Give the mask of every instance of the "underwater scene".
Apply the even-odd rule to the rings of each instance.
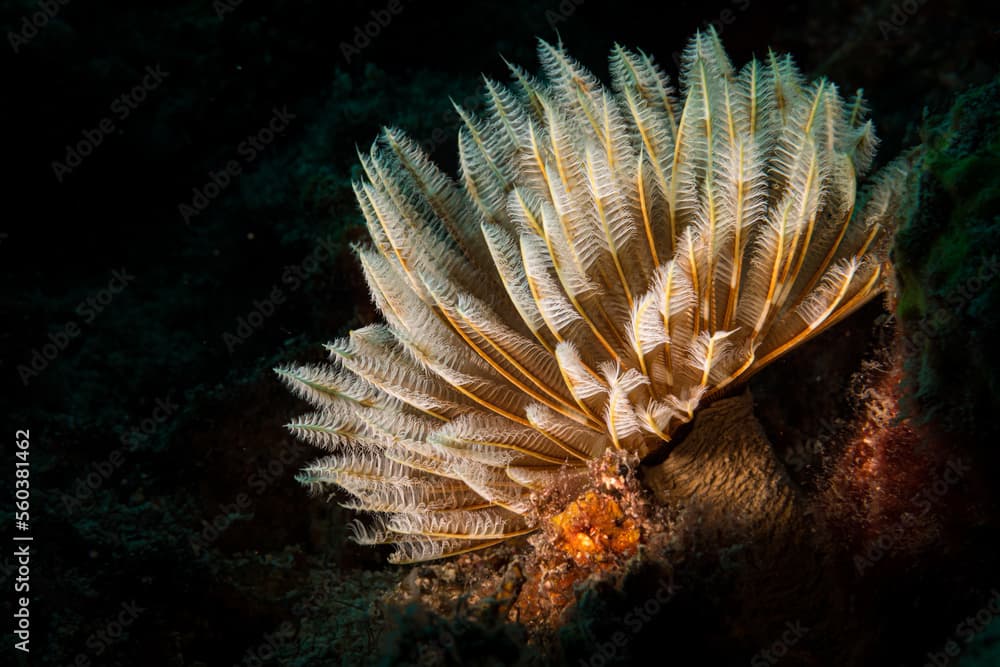
[[[25,203],[0,223],[5,438],[0,489],[7,525],[0,575],[7,612],[3,664],[69,667],[467,666],[624,665],[968,667],[1000,666],[1000,37],[1000,8],[967,0],[616,2],[589,0],[498,2],[208,0],[181,4],[18,0],[3,3],[11,199]]]

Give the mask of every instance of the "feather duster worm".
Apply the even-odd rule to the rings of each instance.
[[[905,167],[891,164],[876,181],[863,207],[858,207],[857,181],[870,166],[876,141],[860,93],[845,101],[830,81],[806,81],[789,57],[772,54],[735,69],[714,32],[696,34],[684,53],[678,93],[649,55],[615,46],[610,57],[612,85],[609,89],[558,46],[539,43],[545,82],[514,66],[511,86],[486,80],[486,112],[478,118],[459,107],[461,179],[451,179],[401,132],[389,128],[361,160],[367,179],[354,188],[372,240],[358,252],[373,299],[385,320],[329,344],[329,365],[279,367],[276,372],[317,410],[290,423],[291,431],[331,453],[303,470],[300,481],[315,487],[340,486],[353,497],[348,506],[372,516],[353,527],[358,543],[394,543],[393,563],[415,562],[479,549],[535,529],[530,492],[586,471],[586,465],[610,447],[644,455],[662,446],[704,404],[738,385],[782,354],[841,320],[888,286],[887,242]]]

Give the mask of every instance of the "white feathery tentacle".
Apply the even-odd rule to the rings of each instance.
[[[353,185],[372,243],[356,250],[373,300],[385,320],[327,344],[331,363],[276,367],[277,376],[316,410],[288,423],[290,432],[330,453],[304,469],[298,479],[318,492],[346,491],[346,506],[373,514],[370,521],[349,526],[359,544],[393,544],[392,563],[418,562],[484,548],[538,528],[530,493],[557,485],[566,490],[583,488],[588,464],[611,447],[643,455],[668,443],[697,410],[784,353],[838,322],[890,285],[889,241],[907,194],[908,164],[894,161],[859,195],[857,180],[872,163],[876,140],[861,92],[845,101],[830,81],[807,82],[789,57],[772,54],[736,69],[712,29],[697,33],[684,51],[677,89],[649,55],[615,45],[611,55],[611,86],[606,86],[558,45],[538,43],[544,81],[513,65],[511,86],[485,79],[485,111],[479,117],[458,106],[460,177],[444,174],[404,132],[388,128],[360,160],[366,178]]]

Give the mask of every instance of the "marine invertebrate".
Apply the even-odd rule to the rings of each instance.
[[[374,300],[385,319],[330,344],[330,365],[278,367],[277,373],[318,409],[290,423],[291,431],[332,452],[303,470],[301,481],[319,488],[337,484],[354,496],[347,506],[373,514],[372,522],[354,526],[357,542],[396,544],[393,562],[426,560],[481,548],[534,529],[530,491],[579,474],[608,448],[645,455],[664,445],[701,405],[729,391],[786,351],[836,323],[888,286],[887,250],[900,167],[888,169],[858,212],[856,183],[871,163],[875,140],[860,93],[846,104],[829,81],[806,82],[790,58],[775,55],[734,69],[714,32],[696,34],[684,54],[679,98],[651,57],[616,46],[611,55],[611,90],[557,46],[539,43],[546,83],[513,66],[513,86],[486,81],[486,113],[478,118],[460,108],[461,185],[443,173],[401,132],[389,128],[361,160],[368,180],[355,188],[373,243],[357,250]]]

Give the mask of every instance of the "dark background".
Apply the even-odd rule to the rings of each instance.
[[[5,386],[6,430],[31,429],[34,664],[117,664],[236,665],[289,622],[296,638],[285,641],[274,664],[363,663],[375,644],[356,600],[401,575],[382,566],[382,554],[343,543],[345,513],[304,493],[292,476],[314,453],[293,444],[280,426],[303,407],[280,387],[268,369],[281,362],[321,359],[320,344],[375,317],[347,244],[363,238],[349,183],[358,176],[356,148],[365,150],[382,125],[395,124],[433,147],[433,158],[454,171],[456,121],[448,100],[475,102],[483,74],[506,81],[504,58],[535,70],[535,37],[562,38],[573,55],[604,77],[608,50],[617,42],[647,50],[673,74],[673,58],[696,29],[714,23],[735,63],[772,49],[793,53],[805,73],[828,76],[846,92],[864,87],[881,140],[879,163],[917,141],[921,117],[945,109],[958,93],[995,75],[1000,39],[997,17],[977,1],[773,3],[749,0],[640,4],[614,2],[291,2],[246,0],[220,17],[212,2],[71,2],[56,7],[28,39],[10,41],[41,8],[34,2],[3,2],[6,199],[19,205],[0,219],[0,375]],[[188,222],[179,211],[232,159],[243,171]],[[107,117],[115,127],[61,180],[52,168]],[[283,132],[249,161],[240,143],[266,126],[277,107],[294,116]],[[148,66],[169,73],[123,119],[112,104],[141,81]],[[98,638],[133,600],[143,611],[107,641]],[[106,291],[116,269],[134,277],[121,292]],[[388,22],[357,42],[374,13]],[[249,508],[232,508],[240,493],[249,494]],[[216,534],[203,532],[214,519],[226,526]],[[0,577],[9,592],[11,577],[6,566]]]

